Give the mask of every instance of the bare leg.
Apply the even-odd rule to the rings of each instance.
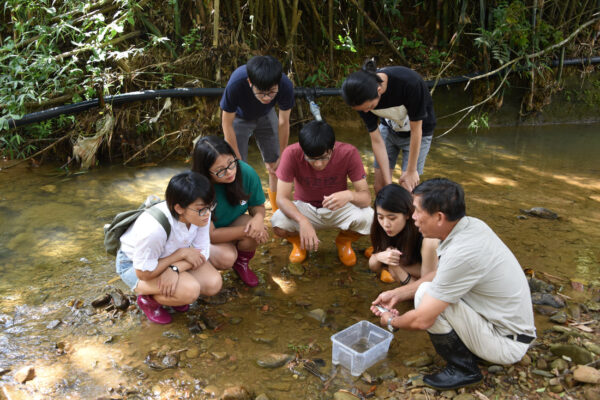
[[[209,260],[214,267],[220,270],[226,270],[231,269],[237,257],[237,251],[234,243],[220,243],[216,244],[211,244],[210,249],[210,255]]]

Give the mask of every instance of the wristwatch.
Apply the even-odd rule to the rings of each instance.
[[[390,316],[387,321],[387,329],[392,333],[396,331],[397,329],[393,327],[392,322],[392,321],[394,318],[394,316]]]
[[[169,268],[170,268],[178,274],[179,274],[179,270],[177,266],[173,265],[170,265]]]

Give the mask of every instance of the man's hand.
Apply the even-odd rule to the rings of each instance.
[[[353,193],[348,190],[337,192],[328,196],[324,196],[324,199],[322,203],[323,207],[327,208],[333,211],[337,210],[344,206],[349,202],[353,200]]]
[[[382,306],[386,308],[395,315],[399,315],[399,312],[393,308],[398,301],[397,295],[394,290],[385,291],[379,294],[379,295],[372,303],[371,310],[375,315],[379,316],[383,313],[377,309],[376,305]]]
[[[166,297],[170,297],[174,296],[178,281],[179,277],[179,274],[170,268],[167,268],[158,278],[158,287],[162,295]]]
[[[415,171],[408,172],[410,171],[404,171],[401,176],[399,180],[399,183],[410,192],[418,185],[420,180],[418,172],[415,169]]]
[[[311,223],[307,220],[300,222],[300,230],[299,234],[300,238],[301,248],[310,251],[317,251],[319,244],[320,240],[319,240],[315,230]]]
[[[388,247],[388,249],[384,251],[377,253],[376,256],[377,261],[387,265],[399,265],[402,252],[392,247]]]

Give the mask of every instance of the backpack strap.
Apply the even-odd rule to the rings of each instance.
[[[146,211],[153,217],[158,221],[165,231],[167,235],[167,240],[169,236],[171,231],[171,226],[165,214],[157,208],[153,206],[153,207],[148,208]]]

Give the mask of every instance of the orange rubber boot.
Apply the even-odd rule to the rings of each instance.
[[[307,255],[306,250],[302,249],[301,250],[300,239],[298,235],[292,236],[285,238],[294,246],[289,256],[289,261],[293,263],[300,263],[305,260]]]
[[[351,266],[355,265],[356,261],[356,255],[351,245],[353,241],[356,241],[361,235],[356,232],[350,231],[341,231],[336,238],[335,241],[338,252],[338,256],[341,262],[346,266]]]
[[[373,246],[371,246],[366,249],[365,248],[364,254],[366,258],[370,258],[373,253],[374,249]]]
[[[276,192],[271,191],[271,189],[268,189],[268,194],[269,200],[271,204],[271,208],[273,213],[275,213],[278,209],[277,203],[276,200]]]
[[[384,269],[382,269],[380,275],[380,280],[385,283],[392,283],[395,281],[391,274],[390,274],[388,270]]]

